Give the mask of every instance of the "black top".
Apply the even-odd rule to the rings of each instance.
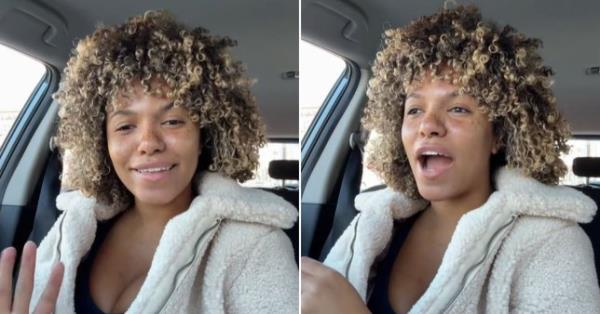
[[[379,263],[378,270],[373,282],[373,290],[367,304],[372,313],[383,314],[394,313],[390,303],[388,293],[389,281],[393,265],[402,245],[406,239],[411,228],[418,217],[423,212],[419,212],[402,222],[398,222],[394,227],[394,232],[389,247],[388,251],[383,260]]]
[[[95,239],[89,251],[82,259],[79,265],[77,272],[75,286],[75,313],[104,314],[95,303],[91,295],[90,286],[90,276],[93,262],[98,252],[108,233],[120,215],[118,215],[108,220],[98,222],[97,230]]]

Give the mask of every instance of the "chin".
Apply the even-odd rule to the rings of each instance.
[[[135,195],[136,201],[141,202],[146,204],[157,205],[164,205],[168,204],[174,200],[175,196],[169,193],[137,193],[139,194]]]
[[[434,187],[430,186],[424,187],[418,186],[418,190],[420,195],[426,200],[430,202],[437,202],[446,200],[451,199],[457,195],[458,193],[451,188],[446,186],[436,186]]]

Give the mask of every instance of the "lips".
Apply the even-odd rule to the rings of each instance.
[[[176,164],[168,163],[148,163],[146,164],[141,164],[137,165],[134,167],[132,167],[132,171],[133,170],[140,173],[155,173],[159,172],[168,171],[172,169],[176,166]]]
[[[418,169],[425,178],[433,179],[442,175],[453,166],[453,157],[449,151],[442,146],[436,146],[428,145],[419,147],[416,151],[416,157],[418,165]]]
[[[168,171],[172,169],[175,165],[170,165],[172,166],[156,167],[137,168],[134,168],[134,170],[140,173],[155,173]]]
[[[153,163],[151,164],[145,164],[135,165],[137,166],[131,169],[142,179],[146,181],[153,182],[161,181],[166,178],[171,174],[171,170],[177,166],[177,164],[165,163]]]

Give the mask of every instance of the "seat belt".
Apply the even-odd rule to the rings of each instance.
[[[52,151],[46,164],[46,168],[44,172],[43,179],[40,191],[32,229],[29,239],[34,241],[38,245],[54,224],[60,213],[56,206],[56,198],[60,192],[61,184],[59,177],[61,169],[61,164],[57,151]]]
[[[336,204],[335,212],[331,229],[329,234],[321,251],[320,260],[323,261],[337,240],[358,212],[354,206],[354,198],[360,191],[360,185],[362,177],[362,145],[360,139],[361,133],[358,131],[351,134],[349,140],[350,152],[346,160],[343,176]]]

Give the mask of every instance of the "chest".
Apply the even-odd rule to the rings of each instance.
[[[416,226],[409,233],[406,239],[402,245],[395,259],[391,270],[388,291],[388,296],[390,304],[396,313],[406,313],[419,299],[427,289],[435,276],[440,265],[450,238],[442,235],[434,235],[423,231]]]
[[[138,294],[145,280],[151,265],[154,254],[160,238],[153,237],[144,239],[138,234],[132,234],[127,237],[116,227],[108,235],[100,247],[91,267],[89,286],[91,296],[97,306],[105,313],[122,313],[127,310]]]

